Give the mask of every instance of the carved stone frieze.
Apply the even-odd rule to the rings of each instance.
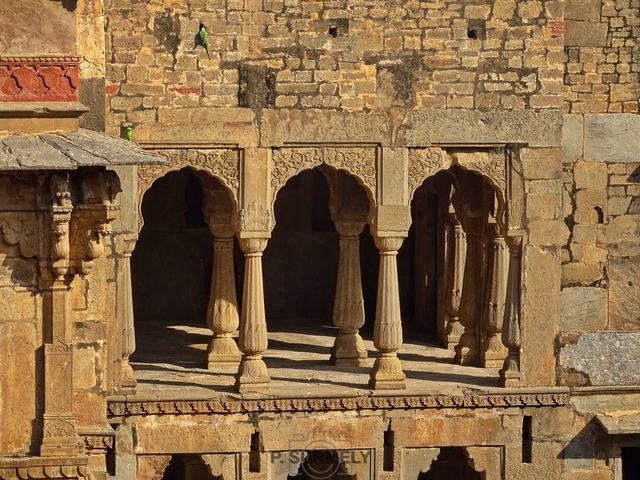
[[[238,198],[239,188],[240,150],[231,148],[210,148],[204,149],[176,148],[174,149],[162,149],[152,150],[152,152],[166,157],[169,161],[169,165],[142,165],[138,169],[140,197],[144,194],[154,181],[170,171],[178,170],[189,166],[209,173],[218,179],[231,191],[236,202]]]
[[[326,146],[322,147],[289,147],[277,148],[273,150],[272,161],[271,186],[274,200],[279,189],[291,178],[302,171],[325,164],[339,170],[344,170],[355,176],[369,189],[371,198],[375,198],[375,194],[377,182],[376,174],[377,148],[372,146]]]
[[[411,148],[408,153],[408,176],[410,199],[414,192],[419,188],[426,179],[434,175],[441,170],[449,168],[451,164],[449,159],[445,152],[439,148]]]
[[[0,102],[59,102],[63,101],[76,102],[79,98],[78,88],[79,70],[79,57],[67,57],[45,56],[47,57],[0,57]]]
[[[379,395],[367,397],[273,399],[245,400],[196,400],[190,401],[162,400],[142,401],[114,399],[108,401],[108,418],[144,415],[220,414],[263,412],[343,411],[348,410],[413,408],[420,409],[463,408],[518,408],[530,406],[546,406],[553,407],[566,405],[569,399],[568,393],[505,393],[503,394],[479,394],[462,396],[442,395],[402,396],[393,396]]]

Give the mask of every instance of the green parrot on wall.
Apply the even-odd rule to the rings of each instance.
[[[202,24],[199,25],[199,29],[198,36],[199,42],[204,48],[207,54],[207,57],[210,59],[209,51],[208,34],[206,27]]]
[[[131,126],[127,126],[123,128],[122,138],[128,141],[132,141],[133,132],[133,128]]]

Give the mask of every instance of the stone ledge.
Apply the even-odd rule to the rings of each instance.
[[[568,403],[569,396],[565,389],[550,393],[497,393],[468,395],[382,396],[327,398],[293,398],[242,400],[227,399],[213,400],[139,400],[122,397],[113,397],[108,400],[107,417],[114,418],[144,415],[220,414],[283,412],[338,411],[380,409],[428,409],[461,408],[469,409],[480,408],[561,407]]]

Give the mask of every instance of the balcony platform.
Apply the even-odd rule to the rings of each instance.
[[[429,342],[406,341],[399,354],[407,378],[406,390],[377,392],[368,389],[369,372],[377,354],[369,335],[362,333],[369,356],[366,366],[336,366],[329,363],[329,351],[337,330],[330,326],[299,328],[306,322],[302,320],[296,325],[269,331],[269,347],[263,356],[272,379],[269,393],[258,394],[259,398],[351,397],[375,395],[441,395],[458,396],[474,391],[494,391],[499,388],[498,370],[456,365],[453,360],[453,352]],[[138,351],[131,362],[138,382],[136,394],[128,399],[195,399],[225,397],[229,396],[246,398],[252,395],[239,396],[234,389],[234,370],[212,372],[205,368],[206,345],[211,335],[209,329],[177,325],[157,325],[150,329],[137,327]]]

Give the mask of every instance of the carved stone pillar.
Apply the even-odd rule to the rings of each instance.
[[[337,274],[336,289],[333,311],[333,323],[339,330],[331,351],[331,362],[337,365],[355,365],[362,366],[367,358],[367,352],[361,337],[358,332],[365,322],[365,316],[361,277],[360,262],[359,237],[366,222],[352,222],[336,221],[335,225],[340,236],[339,245],[339,262]]]
[[[51,177],[50,188],[53,202],[50,212],[51,232],[48,256],[50,261],[41,263],[41,283],[43,291],[44,378],[44,403],[42,443],[40,450],[41,456],[74,456],[81,452],[80,438],[77,434],[73,409],[73,343],[72,339],[69,291],[70,239],[70,225],[73,208],[70,192],[69,177],[64,174],[56,174]]]
[[[449,217],[449,224],[453,234],[453,240],[448,252],[447,273],[447,292],[446,292],[448,320],[445,339],[446,345],[448,349],[452,349],[457,345],[464,330],[459,318],[465,268],[467,247],[466,242],[466,236],[460,222],[456,216],[455,212],[450,212]]]
[[[371,371],[369,384],[372,389],[406,389],[405,378],[406,378],[396,352],[403,344],[397,265],[397,254],[404,238],[398,237],[382,237],[374,235],[376,245],[380,252],[380,259],[374,332],[374,346],[380,351]]]
[[[481,352],[481,365],[486,368],[497,368],[501,367],[506,356],[507,351],[502,342],[501,335],[505,310],[506,294],[509,265],[509,250],[496,222],[490,225],[492,231],[489,243],[488,286],[486,307],[483,319],[483,325],[486,335],[483,340]]]
[[[268,388],[270,380],[266,365],[262,358],[262,353],[267,349],[267,331],[263,288],[262,255],[267,243],[267,238],[242,238],[239,243],[244,253],[245,260],[243,298],[239,334],[239,347],[242,353],[242,358],[236,376],[235,386],[239,392],[261,391]]]
[[[480,218],[468,218],[465,222],[467,237],[467,249],[462,290],[462,295],[460,303],[460,322],[464,329],[458,344],[455,348],[455,361],[461,365],[467,365],[477,363],[479,359],[479,345],[477,331],[482,319],[482,301],[481,288],[483,276],[482,271],[482,239],[481,235],[482,227]]]
[[[500,371],[501,384],[506,387],[512,387],[519,386],[521,381],[520,359],[521,339],[520,321],[521,303],[520,295],[521,293],[521,265],[522,237],[508,237],[507,242],[510,254],[509,261],[509,267],[502,335],[502,340],[508,351],[507,357],[505,358],[503,367]]]
[[[239,322],[233,262],[233,239],[234,233],[232,225],[224,226],[211,224],[211,231],[214,236],[213,247],[214,252],[211,279],[210,297],[207,312],[207,325],[213,332],[213,336],[207,348],[207,369],[212,370],[237,369],[242,356],[232,335],[238,328]]]
[[[122,334],[122,348],[120,364],[120,378],[119,393],[124,394],[133,394],[137,385],[134,373],[129,361],[130,356],[135,352],[136,347],[133,303],[131,265],[131,256],[134,249],[137,238],[135,236],[126,239],[123,243],[123,260],[124,264],[123,271],[123,298],[121,299],[123,303],[123,313],[120,326]]]

